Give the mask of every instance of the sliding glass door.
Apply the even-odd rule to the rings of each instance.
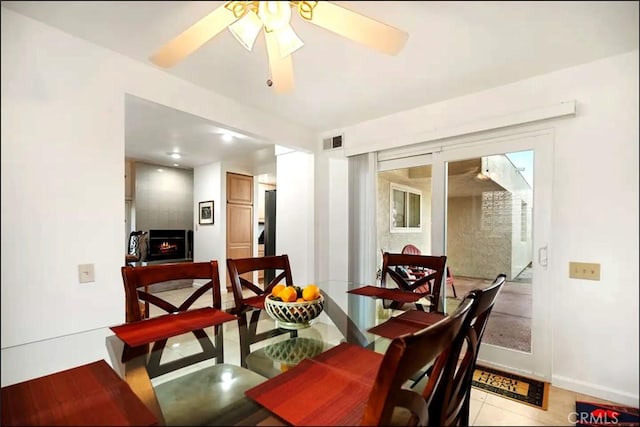
[[[424,254],[446,254],[450,275],[449,282],[441,289],[447,312],[453,311],[468,291],[489,285],[500,272],[506,274],[507,282],[499,295],[484,335],[479,360],[487,364],[550,380],[550,338],[549,313],[550,291],[546,263],[548,243],[551,188],[552,134],[547,130],[473,141],[469,139],[443,146],[427,154],[394,159],[392,154],[382,154],[378,163],[378,215],[387,201],[394,201],[388,197],[381,202],[380,197],[385,191],[380,185],[393,187],[393,180],[402,178],[401,185],[422,191],[422,212],[419,230],[412,226],[400,233],[389,233],[389,223],[378,217],[378,242],[398,245],[408,239],[419,242]],[[418,179],[419,171],[423,172],[422,182]]]

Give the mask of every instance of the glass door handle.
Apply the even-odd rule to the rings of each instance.
[[[547,245],[540,247],[538,250],[538,262],[542,267],[546,268],[548,264],[548,245]]]

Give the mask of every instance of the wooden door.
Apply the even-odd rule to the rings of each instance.
[[[232,173],[227,173],[227,207],[226,211],[227,217],[227,258],[245,258],[252,257],[253,251],[253,177],[249,176]],[[231,287],[228,273],[226,278],[227,288]],[[252,274],[247,272],[246,279],[252,281]]]

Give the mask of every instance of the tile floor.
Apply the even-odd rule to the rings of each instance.
[[[550,391],[548,410],[542,410],[526,405],[474,388],[471,395],[470,422],[471,426],[565,426],[576,425],[571,422],[570,415],[575,409],[575,400],[585,400],[606,403],[603,400],[551,386]],[[340,333],[329,322],[321,323],[321,317],[314,328],[300,331],[300,336],[307,336],[320,339],[331,344],[338,344],[342,338]],[[224,330],[225,348],[225,363],[239,363],[239,342],[235,325],[227,325]],[[186,336],[181,336],[171,340],[168,345],[171,351],[165,352],[168,361],[173,357],[181,357],[193,351],[195,344],[191,338]],[[191,293],[191,289],[177,289],[163,292],[163,297],[174,302],[180,302],[184,300],[184,296]],[[252,350],[288,338],[284,335],[252,346]],[[223,293],[223,308],[233,307],[233,298],[231,293]],[[194,307],[210,305],[210,300],[201,299],[195,303]],[[170,374],[153,381],[160,382],[170,379]],[[153,307],[150,314],[155,315]],[[176,352],[172,357],[171,352]]]

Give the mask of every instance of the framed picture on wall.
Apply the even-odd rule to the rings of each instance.
[[[199,202],[199,224],[204,225],[210,224],[214,224],[214,201],[205,201],[203,202]]]

